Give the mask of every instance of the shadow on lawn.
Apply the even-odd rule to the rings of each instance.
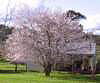
[[[16,73],[14,70],[0,70],[0,73],[3,74],[12,74],[25,72],[26,71],[20,70],[19,69]]]
[[[54,78],[64,80],[76,80],[89,82],[100,83],[100,76],[96,76],[96,80],[92,80],[91,77],[91,75],[85,74],[73,74],[65,72],[58,72],[59,74],[58,75],[56,74],[51,75],[51,78]]]
[[[41,73],[39,71],[35,71],[29,70],[30,71],[22,70],[16,70],[18,71],[12,70],[0,70],[0,73],[5,74],[14,74],[26,72],[30,72]]]
[[[100,76],[96,76],[96,83],[100,83]]]

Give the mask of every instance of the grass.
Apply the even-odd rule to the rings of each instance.
[[[82,75],[78,74],[74,75],[70,73],[64,72],[52,72],[50,77],[45,77],[44,73],[36,72],[14,72],[15,65],[6,63],[1,63],[0,66],[0,70],[4,71],[2,72],[0,72],[0,83],[100,83],[100,74],[98,74],[96,80],[91,80],[89,75]],[[19,70],[21,69],[25,69],[25,66],[23,65],[19,65]]]
[[[0,70],[14,70],[15,69],[15,65],[14,64],[4,63],[0,63]],[[23,65],[18,64],[18,70],[25,70],[25,66]]]
[[[90,77],[88,76],[83,75],[85,76],[82,75],[74,75],[66,73],[61,73],[55,72],[50,74],[52,75],[49,77],[45,77],[43,73],[33,72],[24,72],[22,73],[17,73],[9,74],[11,73],[7,74],[9,73],[5,74],[0,74],[0,83],[100,83],[99,77],[100,75],[98,75],[98,80],[94,80],[94,81],[88,78]]]

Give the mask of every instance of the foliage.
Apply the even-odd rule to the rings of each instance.
[[[96,67],[97,71],[100,71],[100,36],[96,36],[96,45],[97,43],[96,50],[96,56],[97,64],[96,66],[97,68]]]
[[[13,27],[9,27],[2,24],[0,26],[0,60],[5,61],[4,57],[2,56],[5,55],[5,42],[8,37],[8,35],[12,33]]]
[[[12,31],[13,27],[9,27],[1,24],[0,27],[0,41],[5,41],[7,39],[8,35],[12,33]]]
[[[18,11],[18,12],[15,17],[16,18],[14,22],[15,22],[15,24],[19,26],[19,28],[14,30],[14,32],[10,35],[8,40],[6,41],[7,45],[6,44],[7,52],[8,52],[7,57],[12,61],[16,61],[21,63],[22,62],[26,63],[31,61],[32,62],[40,64],[44,69],[45,75],[48,76],[49,76],[53,65],[54,65],[56,61],[58,56],[66,55],[67,53],[68,52],[72,50],[81,49],[79,46],[76,46],[76,48],[73,44],[73,42],[81,42],[85,40],[83,37],[84,35],[83,30],[81,25],[80,27],[79,20],[81,18],[75,18],[76,17],[81,16],[77,15],[74,11],[73,16],[72,16],[69,15],[73,13],[69,13],[69,11],[63,12],[54,11],[54,12],[47,10],[41,10],[43,11],[36,9],[32,11],[27,8],[25,9],[20,9],[23,11]],[[72,17],[74,17],[75,19],[74,21]],[[25,17],[24,15],[25,13]],[[74,46],[75,48],[73,48]]]

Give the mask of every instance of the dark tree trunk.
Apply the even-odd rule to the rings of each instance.
[[[17,72],[17,64],[15,64],[15,72]]]
[[[74,75],[74,64],[73,55],[71,55],[72,65],[72,72]]]
[[[28,71],[27,64],[26,65],[26,73]]]
[[[50,76],[51,68],[51,64],[49,64],[44,67],[45,76]]]

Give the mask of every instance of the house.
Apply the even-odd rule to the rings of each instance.
[[[88,71],[90,67],[90,70],[92,68],[93,70],[93,64],[95,64],[95,62],[97,61],[93,62],[94,60],[94,55],[96,58],[95,54],[96,50],[96,43],[94,39],[95,39],[95,36],[90,34],[86,34],[85,36],[89,37],[86,39],[82,38],[84,39],[82,41],[78,41],[76,42],[70,43],[67,45],[66,54],[65,56],[64,54],[62,58],[62,56],[57,59],[56,64],[56,70],[68,70],[68,68],[72,68],[70,69],[71,71],[73,66],[78,66],[79,64],[82,69],[87,69]]]

